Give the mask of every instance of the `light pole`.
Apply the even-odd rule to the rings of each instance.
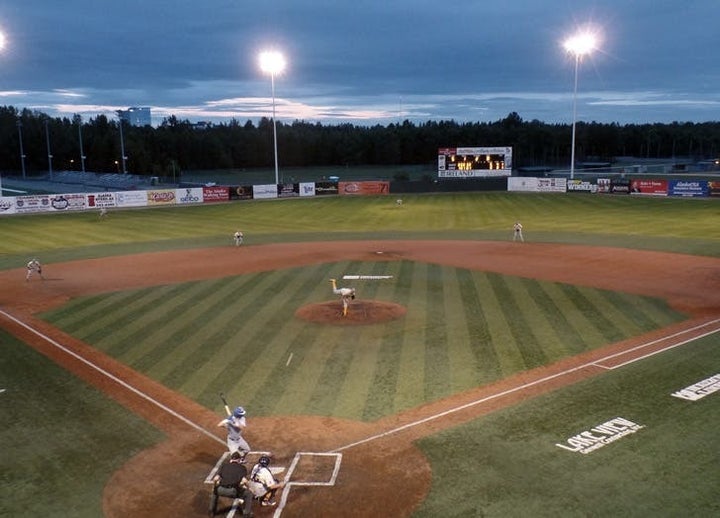
[[[119,119],[119,125],[120,137],[121,149],[122,171],[123,174],[127,174],[126,163],[127,157],[125,154],[124,140],[123,131],[123,125],[124,121],[121,110],[118,110],[117,112]]]
[[[49,131],[49,121],[47,118],[44,122],[45,126],[46,139],[47,149],[48,165],[48,169],[51,181],[53,180],[53,176],[52,161],[53,156],[51,152],[50,140]]]
[[[81,169],[82,173],[85,173],[85,162],[86,156],[84,155],[83,146],[82,129],[81,131],[82,123],[82,118],[80,115],[76,115],[75,119],[78,125],[78,131],[79,147],[81,163]]]
[[[22,126],[22,122],[19,118],[16,122],[18,130],[19,138],[19,146],[21,163],[22,177],[24,180],[26,176],[25,160],[26,156],[24,152],[23,143]]]
[[[284,56],[280,53],[276,51],[266,51],[261,53],[259,57],[260,67],[263,72],[270,74],[271,78],[272,102],[273,135],[274,147],[275,175],[275,184],[279,184],[278,154],[277,145],[276,117],[275,96],[275,75],[280,73],[284,70],[286,63]]]
[[[597,39],[595,35],[589,32],[581,32],[567,39],[564,44],[565,50],[574,55],[575,60],[574,79],[573,109],[572,130],[571,156],[570,173],[570,179],[574,179],[576,130],[577,104],[577,92],[579,63],[582,56],[589,53],[596,48]]]
[[[4,49],[5,45],[5,37],[4,33],[0,31],[0,51]],[[2,191],[3,193],[2,186],[2,178],[0,173],[0,198],[2,198]],[[24,173],[23,176],[24,178]]]

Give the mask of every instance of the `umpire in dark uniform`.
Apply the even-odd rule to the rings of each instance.
[[[221,496],[236,499],[241,499],[243,507],[242,514],[245,517],[252,517],[253,496],[247,487],[248,481],[247,477],[248,475],[247,469],[244,464],[244,457],[237,451],[232,453],[229,462],[222,465],[213,479],[214,486],[211,494],[209,510],[209,516],[215,516],[219,497]]]

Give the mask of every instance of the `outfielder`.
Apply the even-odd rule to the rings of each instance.
[[[35,258],[27,263],[26,281],[29,281],[30,277],[35,273],[40,276],[40,278],[44,280],[42,273],[42,267],[40,262]]]
[[[231,415],[220,421],[217,425],[219,427],[224,426],[227,430],[227,444],[228,448],[231,453],[238,451],[244,457],[250,450],[249,446],[242,434],[247,425],[245,417],[246,413],[244,407],[237,406]]]

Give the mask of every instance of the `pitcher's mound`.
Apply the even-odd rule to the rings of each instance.
[[[342,303],[338,301],[325,302],[303,306],[296,311],[295,316],[304,320],[317,323],[337,325],[361,325],[385,322],[401,318],[406,312],[406,308],[398,304],[386,302],[369,300],[356,300],[350,303],[347,316],[342,315]]]

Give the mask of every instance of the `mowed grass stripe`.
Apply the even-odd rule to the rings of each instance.
[[[298,301],[286,294],[293,292],[305,281],[305,292],[310,287],[318,284],[317,278],[306,279],[301,275],[302,269],[289,269],[266,273],[269,283],[264,290],[254,290],[251,294],[254,298],[254,305],[242,323],[242,345],[235,355],[215,358],[216,361],[225,362],[225,367],[219,371],[217,377],[206,386],[202,393],[210,391],[217,393],[228,380],[239,377],[249,380],[244,387],[249,399],[259,408],[266,407],[271,408],[274,402],[269,404],[263,400],[262,392],[264,387],[276,380],[268,380],[271,369],[269,363],[284,361],[285,353],[287,349],[287,337],[293,335],[285,327],[294,321],[294,313],[297,308]]]
[[[169,320],[173,320],[176,302],[184,297],[187,305],[193,300],[185,295],[189,285],[182,284],[173,286],[173,289],[160,289],[161,297],[157,299],[146,296],[141,304],[120,308],[115,312],[119,324],[111,335],[105,335],[102,339],[98,339],[95,343],[109,354],[126,362],[138,354],[144,354],[147,350],[152,348],[157,341],[162,339]],[[201,288],[199,286],[192,286],[193,293]]]
[[[593,303],[591,299],[593,290],[565,284],[561,288],[573,302],[576,307],[578,312],[584,316],[600,333],[604,337],[605,341],[610,343],[620,340],[624,337],[620,330],[614,324],[614,323],[603,315]]]
[[[558,344],[562,349],[561,357],[566,355],[577,354],[586,350],[587,346],[582,336],[573,326],[565,314],[551,294],[547,289],[549,283],[543,283],[530,279],[523,279],[522,282],[529,297],[533,299],[537,307],[542,308],[546,318],[554,330],[558,337]]]
[[[611,291],[604,291],[600,293],[619,313],[632,322],[639,333],[649,331],[657,328],[683,319],[684,315],[672,312],[669,314],[665,303],[648,297],[639,297]],[[662,312],[657,311],[658,304],[662,304],[664,307]]]
[[[445,277],[446,269],[438,265],[430,264],[427,269],[425,296],[426,300],[426,316],[424,353],[425,363],[424,367],[425,375],[425,384],[424,391],[426,400],[433,400],[448,394],[450,383],[450,370],[448,354],[448,340],[446,330],[446,310],[444,292]],[[453,305],[449,311],[455,310]]]
[[[628,304],[622,304],[618,307],[606,296],[604,290],[591,290],[586,293],[586,299],[597,308],[598,313],[612,323],[617,333],[617,337],[630,335],[639,334],[644,330],[623,311],[624,307]],[[636,304],[642,304],[641,300],[634,297]]]
[[[521,317],[530,330],[535,341],[543,352],[543,362],[552,362],[564,357],[566,353],[565,347],[561,343],[560,336],[553,324],[552,318],[548,313],[554,310],[554,306],[547,306],[538,305],[527,290],[528,284],[524,279],[516,277],[503,277],[506,284],[513,294],[513,298],[517,306],[519,318]]]
[[[142,356],[138,356],[132,364],[137,369],[145,371],[154,377],[176,386],[185,383],[189,366],[194,365],[194,373],[201,372],[213,349],[206,339],[213,334],[214,330],[224,329],[223,340],[231,337],[237,325],[234,320],[238,310],[237,294],[240,290],[251,289],[259,280],[255,278],[236,279],[221,279],[203,284],[202,291],[195,296],[195,290],[189,291],[188,296],[174,306],[173,311],[175,318],[157,331],[159,340],[155,341],[154,346],[149,344]]]
[[[546,354],[521,310],[515,294],[508,285],[509,279],[497,274],[489,273],[488,278],[491,286],[502,308],[509,327],[523,357],[525,368],[530,369],[544,364],[548,361]]]
[[[224,313],[224,327],[206,327],[209,332],[209,338],[205,343],[205,347],[199,349],[185,360],[170,374],[170,378],[189,392],[207,395],[208,390],[217,393],[225,389],[221,385],[231,379],[242,378],[249,370],[255,379],[252,384],[257,388],[260,373],[254,363],[267,349],[274,335],[282,331],[278,317],[282,312],[280,299],[284,299],[284,290],[297,276],[293,269],[257,274],[262,281],[257,287],[246,294],[253,301],[238,313],[238,306],[234,301],[239,295],[232,296],[228,301],[228,306]],[[217,372],[215,379],[208,379],[207,375],[198,371],[197,365],[213,362],[212,372]],[[195,389],[188,388],[197,384]]]
[[[62,328],[66,332],[74,335],[79,330],[95,322],[102,316],[117,310],[117,306],[121,307],[145,296],[141,289],[137,291],[128,291],[109,294],[85,297],[72,300],[62,307],[42,314],[43,318]],[[152,296],[159,297],[157,293]],[[75,308],[78,308],[76,313]]]
[[[374,371],[371,378],[371,385],[361,416],[364,421],[375,420],[384,415],[393,413],[395,409],[395,396],[399,375],[398,365],[400,364],[403,342],[403,332],[405,325],[405,317],[401,321],[394,322],[387,326],[388,332],[382,336]],[[392,293],[387,293],[386,298],[407,308],[409,303],[409,291],[403,280],[411,277],[415,262],[401,261],[397,263],[384,263],[394,268],[388,274],[392,273],[394,278],[392,283],[383,283],[386,292],[392,289]]]
[[[464,281],[461,276],[454,269],[448,268],[445,274],[445,281],[443,293],[444,297],[443,305],[450,310],[445,313],[446,324],[447,346],[450,351],[448,359],[449,367],[449,378],[451,393],[477,384],[481,378],[480,374],[483,370],[482,362],[478,361],[467,321],[467,314],[461,306],[462,302],[461,287]]]
[[[402,345],[398,367],[397,389],[394,395],[394,409],[403,409],[415,406],[424,402],[425,385],[424,374],[425,358],[423,353],[425,340],[425,326],[427,309],[426,305],[427,297],[426,291],[427,263],[413,263],[413,268],[403,269],[399,274],[398,282],[407,287],[409,304],[401,338]]]
[[[99,307],[91,313],[87,314],[85,319],[67,327],[67,331],[78,338],[90,343],[114,356],[119,354],[117,350],[113,350],[109,345],[114,345],[119,349],[133,344],[123,344],[117,339],[149,310],[162,307],[162,299],[170,293],[180,290],[180,286],[169,286],[158,289],[146,289],[124,294],[113,304],[106,307]]]
[[[306,329],[307,323],[292,316],[285,318],[276,338],[267,343],[247,339],[251,336],[250,329],[262,328],[263,322],[256,320],[261,317],[250,311],[240,319],[236,319],[238,324],[234,329],[235,335],[211,358],[215,368],[211,372],[218,372],[229,359],[233,362],[244,362],[244,366],[235,374],[234,379],[224,379],[225,386],[236,383],[236,380],[242,379],[243,405],[253,400],[254,412],[277,413],[276,406],[287,390],[294,371],[299,363],[287,365],[287,359],[291,351],[301,361],[304,346],[310,347],[315,339],[314,333],[308,333]],[[299,307],[308,301],[304,299],[317,283],[315,272],[321,269],[316,267],[303,272],[299,270],[291,270],[279,277],[274,275],[267,277],[271,285],[270,291],[277,289],[278,281],[285,284],[284,294],[289,304],[294,306],[296,300]],[[185,390],[193,392],[207,391],[209,380],[205,378],[203,387],[203,378],[197,373],[192,375],[184,386]],[[223,379],[225,374],[219,373],[214,379]],[[212,385],[214,390],[226,390],[216,385]],[[252,311],[254,304],[248,304],[248,310]],[[248,299],[255,301],[250,291]],[[247,389],[249,387],[257,388],[257,392]],[[266,368],[270,374],[265,374]]]
[[[465,324],[468,329],[467,333],[471,339],[471,345],[475,358],[474,364],[479,367],[478,378],[479,383],[496,379],[501,372],[498,352],[489,328],[489,323],[486,313],[487,301],[481,292],[482,286],[475,283],[475,273],[465,269],[457,269],[456,274],[461,296],[460,300],[461,306],[458,310],[464,312]],[[488,278],[483,273],[481,277]]]
[[[157,359],[162,358],[166,353],[159,355],[155,350],[167,345],[174,351],[173,356],[177,355],[177,350],[183,347],[189,318],[198,309],[196,301],[205,299],[219,289],[221,282],[216,280],[208,283],[187,283],[182,285],[183,289],[177,290],[163,298],[157,308],[153,307],[139,318],[132,320],[125,325],[122,333],[117,333],[116,339],[119,344],[128,344],[120,349],[114,347],[110,349],[121,360],[139,370],[145,370],[156,364]]]
[[[254,343],[252,335],[256,329],[263,326],[263,322],[255,320],[262,317],[258,313],[256,292],[266,293],[278,282],[275,275],[263,273],[243,276],[243,280],[249,278],[252,282],[246,282],[243,290],[238,293],[238,303],[228,306],[232,314],[228,319],[233,325],[230,333],[223,335],[220,331],[223,326],[217,327],[211,343],[206,342],[205,348],[210,347],[208,354],[209,361],[204,364],[203,369],[191,373],[183,385],[185,390],[190,393],[197,393],[200,401],[209,400],[216,404],[218,392],[223,391],[229,395],[233,393],[242,400],[242,405],[247,405],[255,391],[256,382],[251,363],[259,354],[263,354],[265,344]],[[288,350],[294,350],[296,356],[300,357],[304,353],[297,345],[313,339],[313,332],[304,336],[302,332],[290,335],[294,337],[288,346]],[[230,361],[236,361],[239,366],[237,372],[228,373],[226,364]],[[287,375],[277,380],[279,386],[284,385]],[[295,369],[298,363],[292,365],[288,375]],[[310,271],[320,270],[320,265]]]
[[[569,325],[573,332],[569,335],[576,334],[581,337],[580,345],[585,349],[591,349],[607,343],[607,340],[595,323],[593,314],[586,314],[577,307],[574,297],[575,292],[572,290],[567,291],[567,285],[559,283],[547,283],[543,285],[544,290],[553,301],[560,314],[562,314]]]

